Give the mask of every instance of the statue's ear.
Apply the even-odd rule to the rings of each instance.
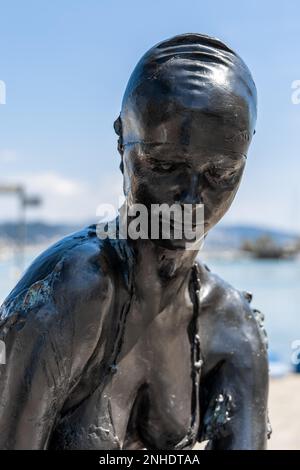
[[[115,133],[120,137],[122,134],[122,124],[120,116],[118,116],[118,117],[114,122],[113,126],[114,126]]]
[[[118,116],[118,117],[114,122],[114,127],[115,133],[119,136],[118,141],[118,150],[121,156],[121,160],[119,168],[123,174],[123,145],[122,126],[122,122],[120,116]]]

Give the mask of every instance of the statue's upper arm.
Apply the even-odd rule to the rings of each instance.
[[[20,287],[15,289],[0,309],[0,339],[4,342],[6,350],[6,364],[0,365],[0,421],[1,429],[0,448],[42,448],[45,444],[49,431],[67,396],[71,385],[77,380],[99,341],[103,320],[109,308],[112,292],[112,284],[109,277],[105,275],[101,265],[101,254],[94,246],[82,244],[61,257],[48,272],[46,276],[40,279],[36,264],[27,272],[28,279],[35,280],[31,283],[20,283]],[[41,266],[40,272],[45,274]]]
[[[203,367],[200,393],[203,418],[201,426],[201,439],[212,439],[214,448],[264,448],[267,430],[268,367],[266,336],[263,328],[261,312],[251,308],[251,295],[238,291],[215,276],[210,276],[203,288],[199,332],[202,346],[203,362]]]

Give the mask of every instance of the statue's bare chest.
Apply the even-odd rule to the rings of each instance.
[[[199,415],[198,405],[195,401],[195,393],[199,378],[194,366],[193,337],[193,304],[187,299],[182,297],[156,314],[148,301],[146,305],[136,299],[132,301],[123,327],[123,331],[112,373],[95,391],[75,412],[71,419],[66,422],[65,434],[67,438],[65,447],[102,449],[140,447],[161,448],[182,448],[195,437],[198,425]],[[76,429],[76,435],[71,435],[70,428]]]

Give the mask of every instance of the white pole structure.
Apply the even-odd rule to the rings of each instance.
[[[21,185],[14,185],[0,184],[0,195],[15,194],[19,200],[19,226],[18,231],[19,231],[17,239],[18,253],[19,255],[17,263],[20,272],[22,272],[24,268],[25,262],[26,230],[26,208],[39,206],[43,202],[39,196],[28,196],[26,193],[25,187]]]

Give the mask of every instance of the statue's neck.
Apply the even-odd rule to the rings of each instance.
[[[197,251],[177,250],[169,250],[159,247],[149,240],[137,240],[133,241],[127,240],[127,243],[131,245],[131,252],[133,249],[133,282],[136,299],[141,302],[146,309],[150,311],[149,315],[154,314],[163,310],[169,305],[176,305],[179,297],[184,298],[189,289],[193,266],[197,255]]]
[[[190,271],[195,261],[198,251],[199,250],[183,249],[169,249],[161,246],[149,239],[142,239],[132,240],[128,237],[127,241],[130,248],[134,255],[134,261],[135,267],[142,276],[142,281],[148,283],[153,278],[162,285],[178,280],[179,283],[185,278]],[[119,228],[119,217],[117,223]]]
[[[151,297],[161,297],[163,305],[169,301],[168,297],[175,294],[180,290],[188,286],[191,272],[198,252],[197,250],[177,249],[172,250],[161,246],[149,239],[140,239],[134,240],[127,238],[126,242],[132,257],[132,270],[134,279],[135,289],[140,292],[142,298],[151,300]]]
[[[194,263],[198,252],[193,250],[172,250],[166,249],[155,244],[150,240],[139,240],[129,242],[133,249],[135,256],[135,266],[142,282],[149,284],[154,283],[159,283],[162,287],[167,286],[171,283],[175,288],[183,283],[191,269]]]

